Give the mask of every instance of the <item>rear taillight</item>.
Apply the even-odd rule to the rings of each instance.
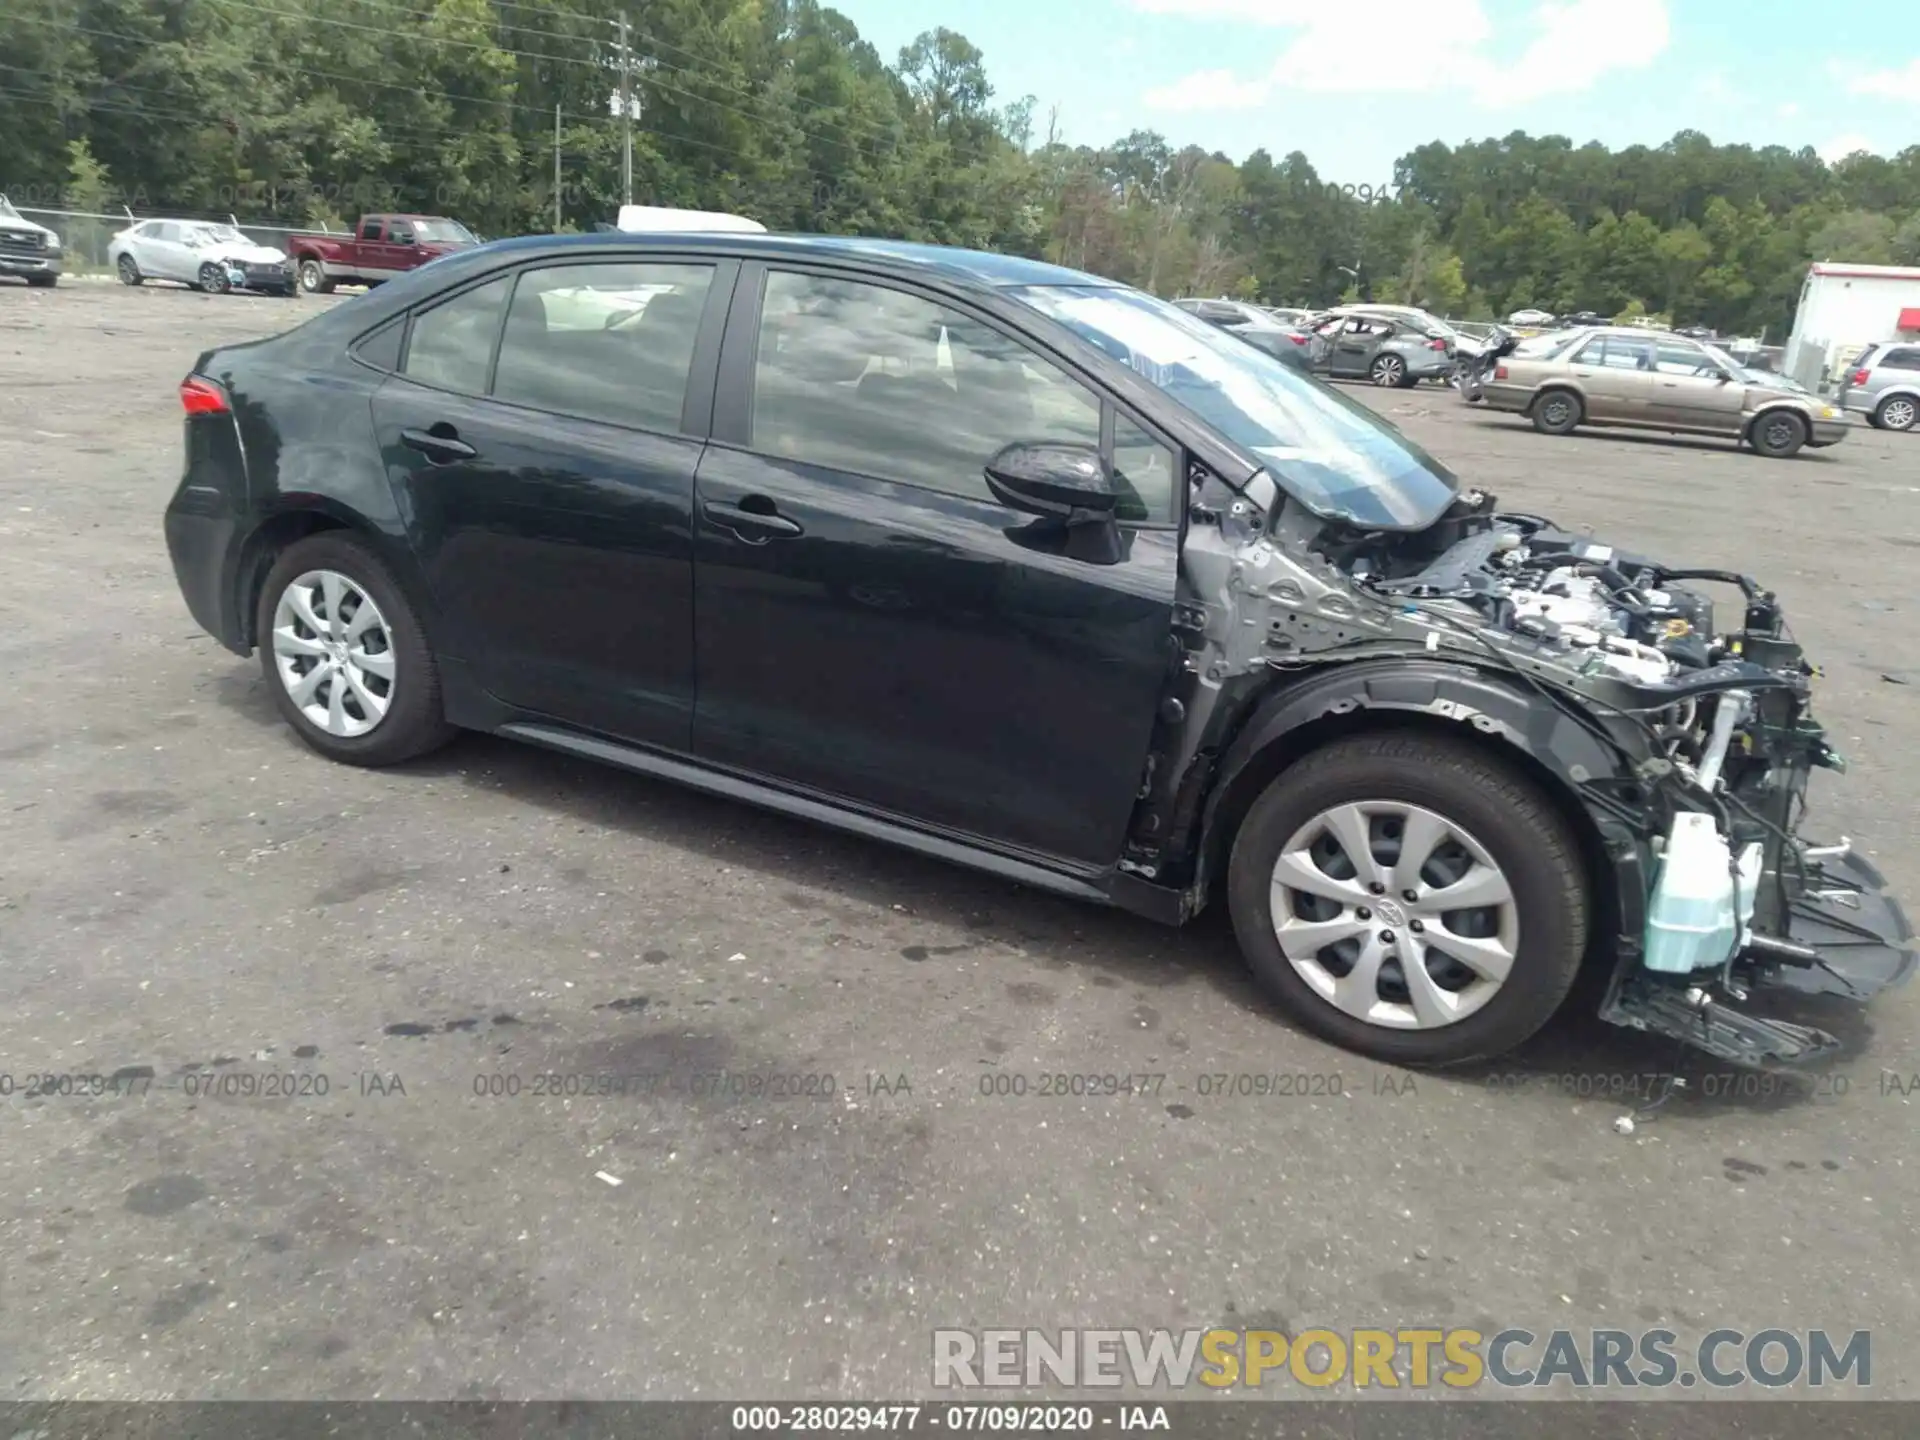
[[[1308,336],[1295,334],[1288,337],[1294,344],[1304,346],[1308,340]]]
[[[1440,351],[1444,352],[1447,348],[1447,342],[1443,339],[1439,338],[1435,338],[1430,341],[1429,348],[1436,351]]]
[[[1495,380],[1506,380],[1509,374],[1508,369],[1504,364],[1498,364],[1493,372]]]
[[[1852,376],[1850,383],[1854,385],[1864,385],[1868,382],[1869,376],[1869,370],[1862,368],[1855,371]]]
[[[189,415],[231,413],[228,398],[223,388],[215,382],[196,376],[191,376],[180,384],[180,395],[184,410]]]

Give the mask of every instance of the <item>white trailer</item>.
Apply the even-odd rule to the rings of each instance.
[[[1783,372],[1817,392],[1829,383],[1869,343],[1906,339],[1920,340],[1920,268],[1822,262],[1810,266],[1783,359]]]

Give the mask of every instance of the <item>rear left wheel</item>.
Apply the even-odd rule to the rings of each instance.
[[[261,663],[276,704],[304,742],[329,758],[362,766],[391,765],[437,749],[455,734],[443,716],[437,667],[415,613],[379,558],[361,541],[346,534],[328,533],[303,539],[281,554],[264,583],[255,620]]]
[[[1372,363],[1369,369],[1369,376],[1373,384],[1384,388],[1399,387],[1406,379],[1406,368],[1404,362],[1397,356],[1390,354],[1384,354],[1377,357]]]
[[[334,288],[334,282],[326,275],[324,267],[318,259],[306,258],[299,262],[297,270],[298,285],[310,294],[329,294]]]
[[[1301,1024],[1330,1041],[1386,1062],[1419,1065],[1452,1064],[1509,1051],[1539,1030],[1562,1004],[1578,970],[1587,939],[1589,897],[1578,844],[1552,803],[1524,775],[1466,743],[1419,735],[1379,734],[1338,741],[1287,769],[1252,806],[1236,838],[1227,874],[1230,909],[1242,952],[1265,991]]]
[[[1920,418],[1920,404],[1910,397],[1897,395],[1884,399],[1877,408],[1873,417],[1877,425],[1881,428],[1897,431],[1911,430]]]

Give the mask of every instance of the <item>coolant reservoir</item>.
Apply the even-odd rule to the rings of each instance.
[[[1751,916],[1763,858],[1762,846],[1750,844],[1741,856],[1737,907],[1729,846],[1710,814],[1683,811],[1674,818],[1650,903],[1643,964],[1659,973],[1681,974],[1724,964],[1734,952],[1736,936],[1741,934]]]

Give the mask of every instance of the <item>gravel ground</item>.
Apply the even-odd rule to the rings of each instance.
[[[158,523],[180,467],[177,383],[201,348],[273,330],[317,303],[75,286],[0,297],[0,1006],[0,1275],[0,1398],[881,1397],[928,1393],[931,1330],[948,1326],[1398,1326],[1872,1329],[1875,1394],[1920,1397],[1920,1306],[1914,1250],[1916,999],[1899,993],[1847,1027],[1842,1063],[1797,1086],[1682,1062],[1695,1083],[1625,1137],[1611,1126],[1632,1100],[1593,1092],[1674,1067],[1673,1050],[1572,1013],[1510,1064],[1438,1080],[1366,1064],[1290,1030],[1252,992],[1217,915],[1180,934],[647,780],[479,736],[402,771],[362,772],[315,758],[279,723],[257,670],[198,633],[176,591]],[[1920,439],[1859,430],[1840,449],[1777,465],[1716,445],[1609,436],[1552,440],[1431,391],[1368,396],[1431,450],[1503,499],[1665,556],[1766,576],[1825,675],[1822,710],[1854,769],[1816,794],[1816,825],[1859,838],[1905,893],[1920,894],[1920,763],[1911,742],[1920,675]],[[1147,1097],[1039,1096],[1043,1073],[1164,1074]],[[119,1072],[136,1094],[25,1099],[27,1075]],[[541,1094],[539,1076],[663,1075],[653,1094]],[[697,1077],[718,1071],[807,1094],[710,1094]],[[1278,1077],[1287,1095],[1228,1098],[1212,1076]]]

